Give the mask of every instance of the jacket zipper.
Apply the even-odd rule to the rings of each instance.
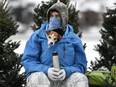
[[[64,51],[63,58],[65,58],[65,54],[66,48],[66,44],[64,44],[63,49]]]

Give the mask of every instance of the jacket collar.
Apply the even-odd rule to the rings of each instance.
[[[48,30],[49,28],[48,22],[43,22],[45,23],[42,23],[38,33],[39,36],[43,38],[46,38],[46,35],[45,30]],[[68,37],[69,37],[73,36],[71,35],[73,32],[73,27],[71,25],[67,24],[66,26],[66,30],[62,38],[64,39]]]

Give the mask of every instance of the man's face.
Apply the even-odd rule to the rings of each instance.
[[[61,21],[61,17],[59,13],[57,12],[52,12],[50,16],[50,17],[54,17],[60,19]]]

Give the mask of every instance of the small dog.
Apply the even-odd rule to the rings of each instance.
[[[48,40],[48,43],[49,47],[53,46],[55,43],[62,39],[62,36],[56,32],[51,30],[47,30],[46,32]]]

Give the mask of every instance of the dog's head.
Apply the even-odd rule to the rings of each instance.
[[[49,46],[53,46],[54,44],[60,40],[61,40],[62,36],[56,32],[55,31],[47,30],[46,32],[48,40],[48,44]]]

